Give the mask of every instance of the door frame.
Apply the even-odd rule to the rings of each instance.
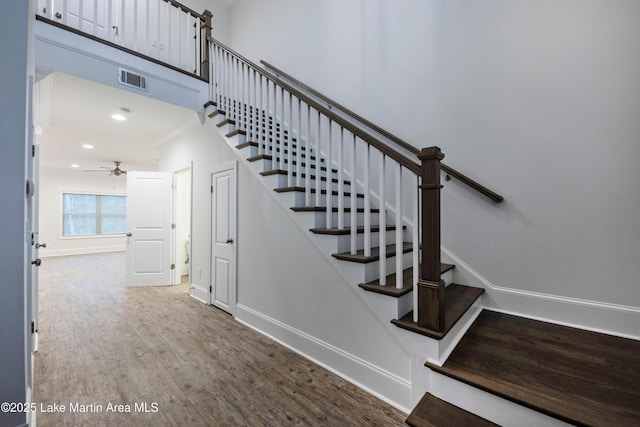
[[[188,172],[189,186],[189,222],[188,226],[190,239],[189,240],[189,266],[188,270],[189,278],[189,294],[191,294],[192,288],[191,284],[193,276],[192,265],[193,267],[192,257],[193,213],[193,204],[194,194],[193,187],[194,183],[193,166],[193,161],[190,161],[189,164],[183,167],[176,169],[172,172],[174,176],[174,186],[176,186],[173,193],[172,210],[172,223],[177,225],[177,215],[178,197],[177,178],[178,174],[184,173]],[[176,229],[173,229],[172,236],[172,262],[177,266],[172,272],[172,284],[180,284],[180,279],[181,274],[178,273],[178,243],[176,233],[177,233]]]
[[[210,251],[209,264],[209,281],[210,287],[208,304],[214,305],[213,283],[214,271],[214,251],[213,230],[215,217],[213,210],[213,176],[218,173],[231,170],[231,175],[234,185],[234,190],[233,197],[234,199],[232,216],[233,222],[232,238],[234,242],[232,247],[233,265],[233,283],[229,290],[229,314],[235,317],[236,302],[237,296],[238,256],[238,245],[237,241],[238,229],[238,160],[233,162],[217,166],[217,167],[210,169],[210,182],[211,186],[210,213],[209,223],[210,227],[209,232],[209,245]]]

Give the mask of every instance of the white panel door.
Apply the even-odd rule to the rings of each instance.
[[[109,14],[109,6],[112,2],[105,0],[69,0],[67,3],[66,16],[66,24],[72,27],[105,40],[109,40],[108,36],[109,32],[108,23],[108,18],[113,16],[113,11]],[[63,2],[57,1],[55,6],[64,7]]]
[[[127,177],[127,231],[126,282],[127,286],[164,285],[170,285],[171,261],[172,186],[173,180],[173,174],[164,172],[128,172]]]
[[[212,196],[212,231],[211,290],[210,303],[215,306],[233,315],[235,314],[236,286],[236,253],[235,249],[236,229],[236,167],[234,163],[212,174],[211,182]]]

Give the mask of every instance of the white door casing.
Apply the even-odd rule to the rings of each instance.
[[[211,205],[212,218],[211,223],[212,254],[211,259],[211,288],[210,303],[215,306],[235,316],[236,294],[236,259],[237,185],[237,164],[233,163],[220,168],[211,174],[211,188],[212,192]]]
[[[136,172],[132,171],[127,174],[127,237],[126,260],[126,286],[150,286],[155,285],[162,286],[171,284],[171,242],[172,230],[171,226],[172,216],[172,190],[173,174],[165,172]]]

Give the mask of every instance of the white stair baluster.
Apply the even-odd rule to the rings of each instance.
[[[144,40],[145,49],[144,51],[147,56],[149,55],[150,35],[150,13],[149,0],[145,0],[145,14],[144,18],[145,34],[145,42]]]
[[[306,130],[306,154],[307,156],[305,164],[305,206],[312,206],[311,185],[311,161],[312,163],[311,154],[311,108],[307,103],[306,114],[307,125]]]
[[[382,153],[380,153],[379,174],[379,206],[380,210],[379,215],[379,248],[386,248],[386,191],[385,185],[386,183],[386,156]],[[387,274],[386,263],[386,251],[380,251],[379,274],[379,281],[380,285],[386,285],[386,278]]]
[[[302,186],[303,163],[309,161],[309,159],[303,159],[303,145],[302,118],[302,101],[298,98],[296,98],[297,112],[297,124],[298,128],[297,135],[297,181],[296,186]],[[308,156],[308,150],[307,153]]]
[[[46,3],[46,12],[45,16],[49,19],[53,19],[54,14],[53,9],[53,0],[47,0]]]
[[[350,251],[353,256],[357,253],[357,213],[356,208],[357,206],[355,198],[352,197],[350,201]],[[357,138],[355,134],[353,134],[353,142],[351,148],[351,184],[350,188],[352,193],[357,191],[356,157],[357,147]]]
[[[413,228],[412,232],[413,238],[413,261],[412,276],[413,298],[413,321],[417,323],[418,317],[418,292],[417,285],[419,278],[419,273],[420,245],[419,241],[420,231],[420,223],[419,210],[420,204],[419,177],[417,174],[415,179],[416,183],[414,195],[413,216]]]
[[[343,151],[344,149],[344,128],[340,125],[340,138],[338,142],[336,166],[338,171],[338,220],[337,229],[344,229],[345,200],[344,179]],[[355,199],[355,193],[351,192],[351,197]],[[331,197],[328,193],[327,197]]]
[[[288,127],[289,131],[288,136],[288,175],[288,186],[295,187],[294,174],[294,170],[295,166],[293,163],[293,128],[294,130],[293,121],[293,95],[288,92],[288,115],[289,123]]]
[[[370,145],[366,143],[364,147],[365,151],[363,175],[364,189],[364,256],[371,256],[371,200],[370,195],[371,191],[370,174]],[[382,254],[385,248],[380,248],[380,257]]]
[[[396,212],[395,222],[396,230],[395,236],[396,256],[396,288],[400,290],[403,286],[403,265],[402,261],[403,257],[403,231],[402,227],[403,223],[402,202],[402,166],[397,163],[396,172],[395,206]]]
[[[133,17],[133,42],[132,49],[135,51],[139,50],[138,49],[138,0],[134,0]]]
[[[316,155],[315,182],[316,191],[315,198],[315,206],[320,206],[321,204],[320,195],[321,197],[321,180],[318,172],[321,166],[321,113],[317,111],[317,123],[316,146]]]
[[[326,194],[325,196],[326,204],[327,221],[326,228],[333,228],[333,223],[332,184],[332,152],[332,126],[333,122],[330,118],[328,121],[328,131],[326,149],[326,157],[327,161],[326,168]],[[319,176],[321,172],[321,167],[316,171]]]
[[[62,11],[62,24],[65,25],[69,25],[67,24],[68,8],[68,0],[63,0]]]
[[[259,74],[259,87],[258,104],[259,108],[256,112],[256,123],[258,134],[257,140],[258,146],[258,154],[265,154],[266,142],[267,141],[263,141],[264,132],[263,131],[263,114],[265,110],[265,107],[263,103],[264,91],[263,83],[265,79],[262,74]]]
[[[100,6],[98,0],[94,0],[93,3],[93,15],[92,20],[93,24],[92,29],[92,34],[93,36],[97,36],[98,32],[98,9]]]
[[[77,29],[81,31],[84,31],[84,6],[83,8],[84,2],[79,0],[78,5],[78,18]]]

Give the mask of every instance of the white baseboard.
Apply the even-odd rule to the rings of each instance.
[[[236,307],[236,320],[270,338],[355,385],[372,394],[407,414],[410,412],[411,400],[411,380],[400,377],[332,345],[243,305],[239,304]]]
[[[53,249],[40,250],[39,254],[41,258],[64,256],[83,255],[101,253],[124,252],[127,248],[123,245],[119,246],[90,247],[86,248],[64,249],[55,250]]]
[[[209,304],[209,287],[201,286],[191,281],[189,291],[189,295],[193,298],[205,304]]]
[[[447,249],[442,247],[443,256],[456,265],[456,275],[463,278],[463,283],[472,286],[476,286],[484,288],[486,292],[485,298],[486,308],[497,311],[552,323],[633,339],[640,340],[640,307],[626,306],[522,290],[497,286],[492,283]]]

